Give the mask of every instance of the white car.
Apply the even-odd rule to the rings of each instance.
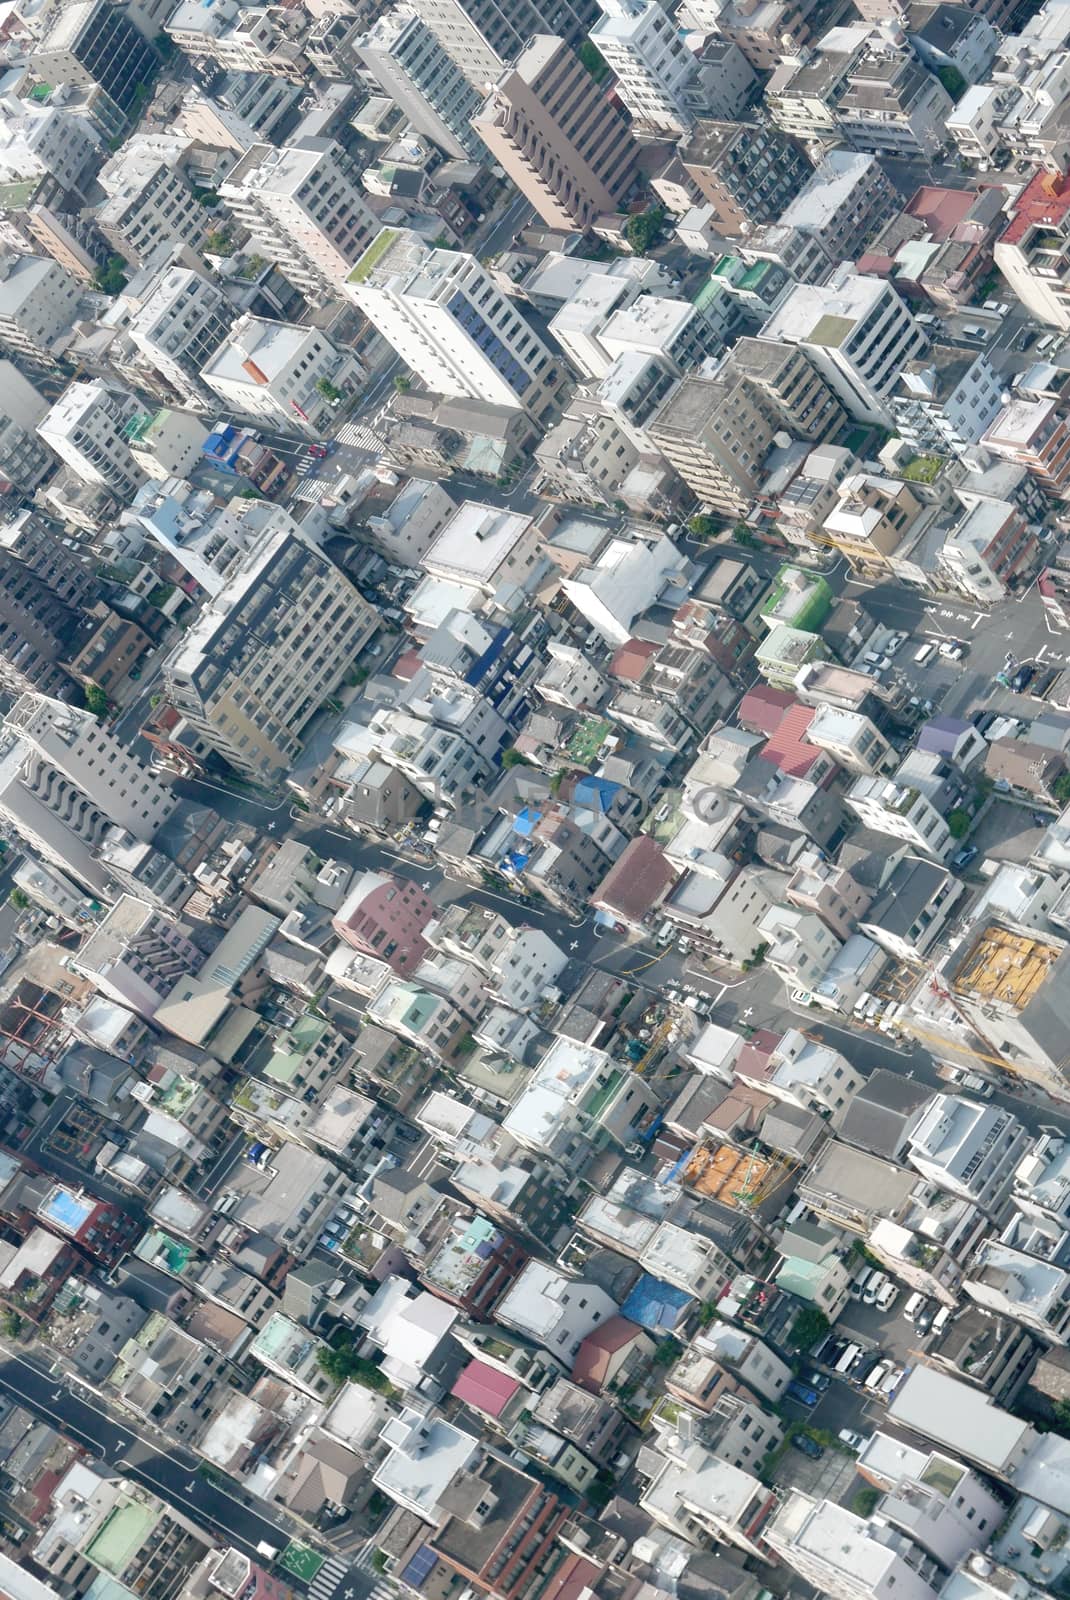
[[[949,641],[939,646],[939,653],[942,658],[958,661],[964,658],[966,653],[964,647],[956,641]]]
[[[894,656],[906,641],[908,635],[904,632],[895,632],[888,637],[883,646],[883,651],[885,655],[889,657]]]
[[[867,1282],[863,1295],[863,1303],[868,1304],[874,1304],[885,1285],[890,1283],[887,1275],[879,1271],[875,1271],[873,1275]]]
[[[858,1454],[864,1447],[866,1442],[865,1438],[861,1433],[848,1429],[841,1429],[838,1433],[838,1439],[851,1451]]]
[[[899,1289],[892,1281],[888,1280],[880,1287],[875,1300],[876,1307],[883,1311],[889,1310],[895,1303],[899,1295]]]

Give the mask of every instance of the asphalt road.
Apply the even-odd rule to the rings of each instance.
[[[221,1544],[235,1546],[256,1560],[258,1543],[264,1542],[282,1550],[293,1536],[309,1542],[299,1525],[266,1506],[262,1510],[209,1481],[197,1471],[197,1457],[177,1445],[156,1446],[132,1428],[115,1422],[104,1405],[85,1386],[65,1384],[22,1356],[5,1353],[0,1361],[0,1391],[57,1428],[97,1460],[160,1495]],[[349,1596],[349,1600],[366,1600],[378,1584],[378,1575],[357,1562],[338,1562],[334,1589],[317,1588],[318,1600],[332,1600],[335,1593]]]

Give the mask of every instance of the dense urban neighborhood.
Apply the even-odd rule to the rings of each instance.
[[[0,1600],[1070,1600],[1070,0],[0,0]]]

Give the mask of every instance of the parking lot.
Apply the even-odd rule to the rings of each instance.
[[[1044,829],[1033,822],[1033,812],[1030,808],[999,798],[994,798],[986,806],[969,839],[978,847],[979,860],[989,857],[1002,862],[1024,863],[1029,861],[1043,836]]]

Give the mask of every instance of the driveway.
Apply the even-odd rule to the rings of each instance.
[[[1029,861],[1043,837],[1044,829],[1033,824],[1031,810],[1003,799],[993,798],[984,810],[979,822],[969,836],[969,842],[977,846],[980,860],[990,856],[1001,862],[1025,863]]]

